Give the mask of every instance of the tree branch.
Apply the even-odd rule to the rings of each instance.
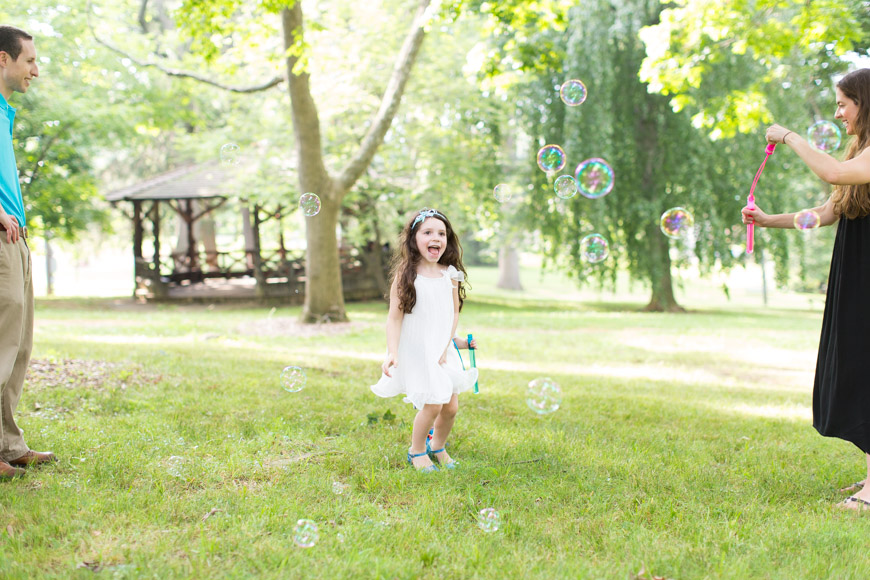
[[[90,10],[88,16],[88,26],[92,35],[97,43],[128,59],[142,68],[154,67],[169,76],[188,78],[225,90],[238,93],[252,93],[267,90],[285,81],[285,78],[278,76],[264,83],[247,87],[228,85],[190,71],[166,67],[159,63],[144,61],[130,54],[109,42],[99,38],[90,21]]]
[[[399,54],[379,109],[373,118],[369,131],[363,139],[358,150],[337,178],[342,191],[348,191],[359,178],[369,165],[391,124],[401,102],[402,96],[424,38],[426,13],[431,0],[419,0],[417,11]]]
[[[300,57],[299,46],[303,45],[303,16],[301,2],[295,2],[293,6],[282,10],[282,24],[285,50],[287,55],[286,66],[291,104],[291,113],[298,159],[300,185],[304,191],[317,191],[321,198],[330,196],[332,179],[326,169],[323,158],[321,132],[316,104],[310,92],[310,76],[307,70],[297,70]]]
[[[141,0],[140,9],[138,15],[138,21],[143,32],[143,33],[148,34],[148,29],[146,15],[148,0]]]

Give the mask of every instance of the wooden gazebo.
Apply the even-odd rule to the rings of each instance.
[[[177,299],[197,300],[234,299],[278,299],[285,303],[300,303],[304,300],[305,284],[304,250],[286,248],[283,221],[296,208],[268,207],[261,203],[249,203],[239,196],[237,182],[238,166],[225,167],[216,162],[184,166],[107,194],[105,198],[115,206],[125,202],[132,205],[132,212],[125,208],[125,214],[132,220],[135,287],[134,294],[137,298],[158,300]],[[379,245],[371,243],[364,249],[342,247],[341,254],[343,288],[346,300],[362,300],[383,297],[385,290],[387,259]],[[215,240],[215,210],[234,207],[242,226],[243,249],[236,238],[233,249],[219,248]],[[176,230],[175,247],[168,252],[166,239],[169,219]],[[268,221],[274,238],[265,248],[261,236]]]

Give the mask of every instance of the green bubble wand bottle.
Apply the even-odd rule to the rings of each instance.
[[[470,362],[472,368],[476,368],[476,362],[475,349],[471,345],[473,338],[472,334],[470,332],[467,336],[467,340],[469,352]],[[474,387],[474,393],[479,393],[478,381],[476,381]]]

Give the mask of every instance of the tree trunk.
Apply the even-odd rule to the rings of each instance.
[[[53,253],[53,248],[50,242],[52,236],[50,230],[47,230],[45,237],[46,265],[46,274],[47,286],[46,293],[49,297],[54,295],[53,280],[53,276],[55,269],[55,261]]]
[[[671,262],[669,252],[670,248],[669,239],[663,235],[657,223],[647,227],[646,237],[649,241],[650,257],[650,269],[648,273],[651,284],[651,298],[644,310],[658,312],[686,312],[676,301],[673,291],[671,272]]]
[[[316,193],[321,199],[321,210],[317,215],[306,219],[306,287],[305,300],[301,318],[303,322],[334,322],[347,320],[343,297],[336,231],[342,200],[369,166],[396,114],[405,88],[425,34],[425,13],[431,0],[418,0],[417,12],[400,52],[380,105],[357,151],[336,177],[329,174],[324,163],[319,120],[316,105],[310,91],[309,73],[300,67],[299,50],[303,43],[303,21],[302,2],[297,2],[282,11],[282,24],[285,49],[288,55],[286,60],[293,126],[297,152],[299,181],[302,192]]]
[[[340,204],[322,204],[320,212],[316,215],[306,219],[306,240],[307,244],[306,261],[306,292],[301,321],[306,323],[323,322],[339,322],[347,320],[344,303],[340,264],[336,232]]]
[[[519,255],[513,244],[509,243],[502,246],[499,251],[499,258],[498,262],[499,272],[499,278],[497,284],[497,288],[509,290],[522,291],[523,289],[520,279],[519,272]]]

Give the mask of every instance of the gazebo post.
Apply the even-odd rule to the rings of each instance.
[[[253,258],[253,265],[254,277],[256,281],[256,294],[258,298],[265,298],[267,292],[265,275],[263,271],[262,264],[260,228],[260,205],[255,203],[253,211],[253,241],[254,245]]]
[[[142,225],[142,202],[134,199],[133,204],[134,242],[133,247],[135,262],[138,264],[142,259],[142,248],[144,231]]]
[[[142,267],[145,263],[142,254],[142,248],[144,233],[142,222],[142,202],[138,200],[133,200],[133,214],[132,218],[134,233],[133,247],[134,257],[134,285],[133,298],[137,297],[137,292],[142,275]]]
[[[152,260],[158,281],[160,277],[160,222],[159,201],[154,199],[151,210],[152,216],[152,231],[154,239],[154,254]]]
[[[182,216],[187,225],[188,260],[188,270],[191,274],[199,268],[196,244],[196,242],[193,230],[194,226],[194,211],[192,199],[187,199],[185,205],[185,210]]]

